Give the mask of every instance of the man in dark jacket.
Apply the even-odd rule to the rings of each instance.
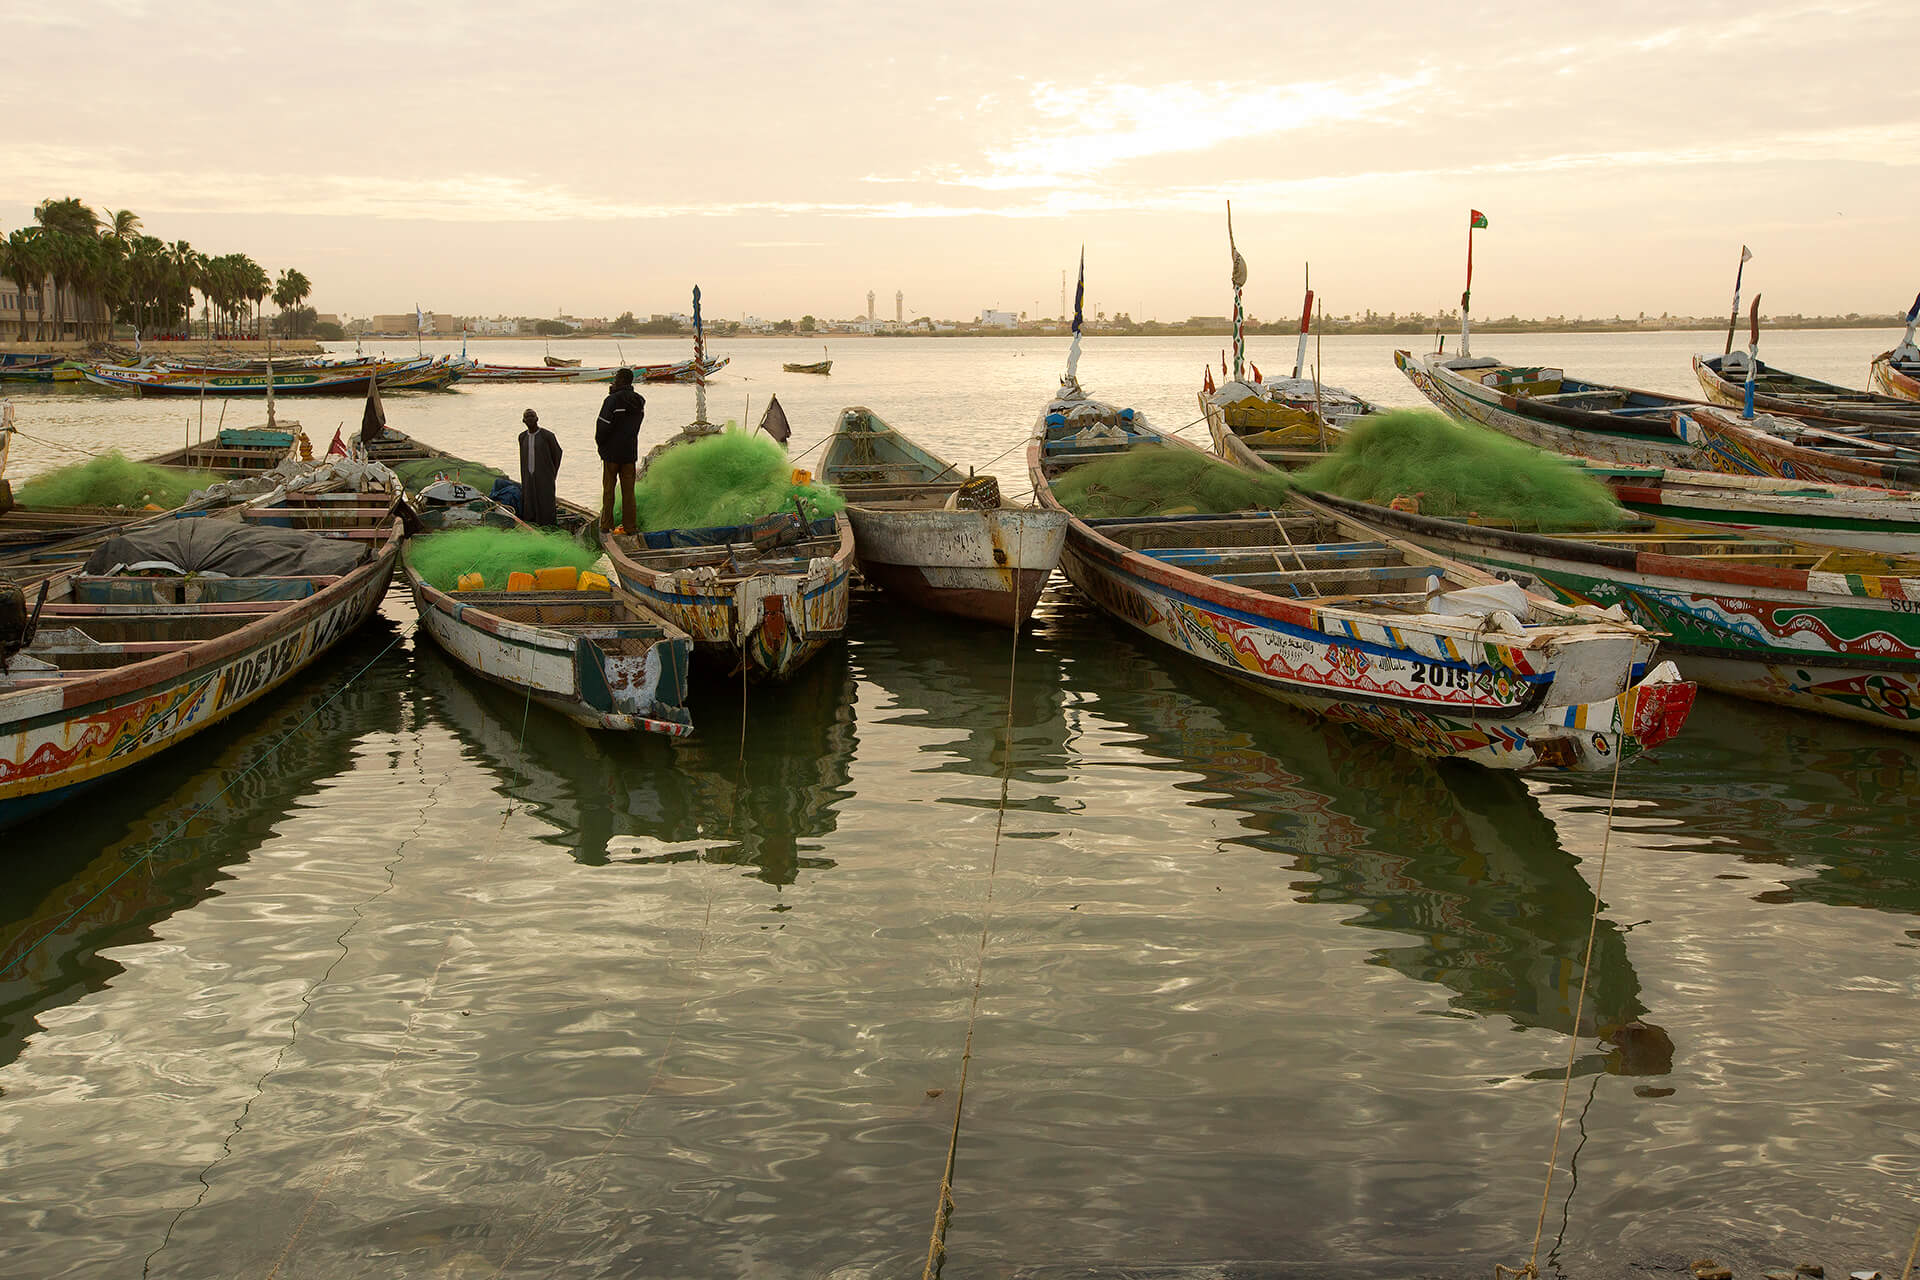
[[[603,402],[596,424],[595,439],[599,455],[603,463],[603,497],[601,523],[603,529],[614,529],[614,499],[616,480],[619,484],[624,522],[620,527],[630,533],[637,531],[634,487],[638,450],[638,434],[644,418],[645,400],[633,388],[633,371],[623,367],[615,373],[612,389]]]
[[[523,412],[525,428],[519,437],[519,451],[522,501],[521,515],[530,525],[553,526],[557,519],[555,485],[562,454],[561,445],[551,431],[540,426],[536,412],[530,408]]]

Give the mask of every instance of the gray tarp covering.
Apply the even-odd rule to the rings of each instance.
[[[368,546],[348,540],[330,539],[311,532],[285,528],[255,527],[220,519],[192,518],[165,521],[112,538],[95,550],[85,566],[86,574],[108,574],[130,570],[155,569],[223,575],[227,577],[345,575],[368,560],[372,553]]]

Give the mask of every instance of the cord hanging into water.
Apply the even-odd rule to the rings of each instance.
[[[1538,1280],[1537,1262],[1557,1164],[1557,1159],[1580,1040],[1580,1027],[1589,980],[1599,916],[1603,908],[1602,897],[1626,736],[1623,731],[1621,744],[1617,745],[1602,844],[1593,892],[1594,899],[1569,1043],[1562,1092],[1556,1117],[1544,1185],[1528,1262],[1521,1269],[1495,1263],[1495,1280],[1510,1276]],[[1627,710],[1617,704],[1624,731]]]
[[[1022,521],[1016,545],[1015,566],[1012,574],[1013,626],[999,799],[970,1002],[954,1111],[922,1280],[938,1280],[946,1258],[946,1238],[955,1204],[953,1197],[954,1175],[982,985],[987,943],[992,920],[993,892],[1005,822],[1014,753],[1013,730],[1018,649],[1024,615],[1021,605],[1019,573],[1024,566],[1025,525]]]

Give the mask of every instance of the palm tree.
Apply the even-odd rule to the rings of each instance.
[[[181,337],[191,337],[192,291],[201,287],[206,261],[186,240],[180,240],[167,247],[166,251],[171,270],[168,285],[170,305],[180,307],[184,320]]]
[[[39,225],[48,230],[84,238],[92,238],[97,235],[101,220],[92,208],[75,196],[61,199],[47,199],[35,208],[35,218]]]
[[[247,255],[236,255],[239,259],[238,267],[240,296],[253,302],[254,335],[257,339],[260,335],[260,306],[272,291],[272,280],[264,269]]]
[[[107,229],[105,234],[112,239],[130,247],[135,242],[142,227],[142,220],[130,210],[122,209],[113,212],[105,224]]]
[[[38,340],[43,336],[47,266],[43,242],[44,229],[37,227],[16,229],[7,239],[10,276],[20,288],[20,308],[19,337],[21,341]],[[29,339],[26,312],[30,293],[35,303],[36,315],[34,335]]]
[[[288,269],[282,271],[275,285],[272,296],[281,313],[281,330],[285,336],[295,336],[288,331],[285,319],[287,312],[298,305],[309,295],[311,288],[310,281],[298,269]]]

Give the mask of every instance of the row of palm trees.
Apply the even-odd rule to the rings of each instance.
[[[311,293],[311,282],[299,270],[284,270],[276,281],[246,254],[204,255],[183,240],[170,243],[142,233],[141,219],[130,210],[117,210],[104,217],[76,197],[45,200],[34,209],[35,223],[0,238],[0,275],[16,284],[17,341],[73,339],[107,341],[116,321],[128,323],[145,336],[185,336],[192,322],[194,294],[198,290],[209,332],[223,336],[259,335],[261,303],[271,297],[284,313],[297,306]]]

